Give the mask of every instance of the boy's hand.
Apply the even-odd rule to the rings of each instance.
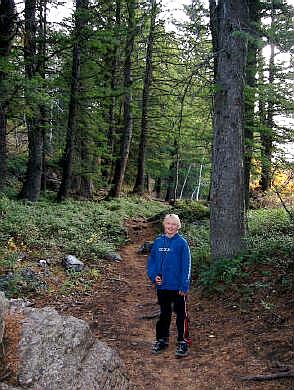
[[[181,291],[179,291],[179,295],[182,296],[186,296],[187,294],[185,292]]]
[[[158,285],[162,285],[162,278],[160,276],[156,276],[155,279],[155,283]]]

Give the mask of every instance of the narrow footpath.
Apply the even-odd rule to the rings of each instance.
[[[174,357],[176,336],[175,329],[175,318],[172,323],[170,345],[167,351],[160,355],[152,355],[150,351],[154,339],[156,318],[159,312],[154,289],[146,276],[146,267],[147,255],[138,255],[138,250],[145,241],[152,241],[157,233],[154,225],[138,219],[127,224],[129,235],[129,243],[120,251],[123,261],[109,264],[102,274],[93,292],[78,305],[64,307],[63,311],[87,320],[97,337],[117,350],[125,364],[134,389],[143,390],[246,390],[294,390],[293,378],[259,382],[241,381],[242,376],[262,374],[272,368],[275,361],[282,360],[283,351],[290,351],[285,346],[289,337],[289,328],[268,326],[262,321],[256,320],[256,313],[249,311],[243,311],[235,305],[218,297],[203,298],[196,288],[192,289],[189,299],[190,327],[193,343],[188,357],[180,359]]]

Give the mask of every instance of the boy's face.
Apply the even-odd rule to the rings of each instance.
[[[167,218],[169,219],[166,219],[164,223],[163,222],[164,232],[165,234],[170,237],[174,236],[178,231],[179,229],[178,222],[171,218]]]

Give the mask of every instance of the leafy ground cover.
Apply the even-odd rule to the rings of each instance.
[[[18,202],[1,196],[0,201],[1,224],[0,229],[0,274],[6,275],[0,284],[0,288],[4,289],[9,296],[31,295],[37,292],[57,290],[63,293],[76,289],[89,290],[99,275],[99,265],[108,254],[115,252],[129,238],[124,223],[127,219],[138,218],[147,218],[164,210],[166,206],[162,203],[137,197],[126,197],[109,201],[93,202],[86,202],[70,201],[60,204],[44,200],[35,204]],[[41,272],[37,262],[41,259],[52,265],[60,265],[64,256],[69,254],[74,255],[91,267],[81,274],[72,272],[59,273],[59,282],[53,284],[54,278],[50,278],[46,272]],[[57,270],[52,268],[53,276]]]
[[[18,202],[2,197],[0,201],[0,210],[1,220],[0,235],[2,266],[4,260],[10,258],[12,262],[22,252],[28,251],[33,255],[44,257],[54,257],[56,253],[63,254],[72,253],[84,260],[94,260],[116,250],[127,238],[127,233],[123,223],[125,220],[136,217],[149,217],[163,210],[166,207],[159,202],[154,202],[142,198],[132,197],[116,199],[108,202],[87,202],[69,201],[61,204],[44,201],[35,204]]]
[[[184,225],[184,233],[188,238],[191,245],[194,262],[194,276],[198,283],[204,287],[205,291],[222,291],[226,288],[240,288],[240,285],[245,286],[249,284],[253,274],[259,270],[261,278],[264,282],[264,286],[273,286],[273,280],[278,280],[279,284],[279,289],[291,289],[293,286],[293,281],[289,275],[293,267],[294,239],[294,228],[293,224],[285,210],[281,208],[275,209],[267,209],[251,210],[248,215],[248,234],[246,240],[244,253],[235,259],[222,259],[217,262],[212,263],[210,258],[209,237],[209,221],[207,218],[196,220]]]

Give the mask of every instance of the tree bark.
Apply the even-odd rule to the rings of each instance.
[[[83,136],[81,142],[80,148],[81,146],[81,154],[80,152],[81,159],[81,163],[82,171],[80,177],[81,179],[79,193],[80,196],[87,199],[91,199],[93,197],[94,191],[94,187],[91,175],[86,171],[89,170],[91,164],[89,164],[91,158],[90,157],[89,148],[87,140]]]
[[[257,70],[257,58],[259,34],[258,27],[260,23],[260,2],[256,0],[248,0],[249,8],[250,27],[251,33],[251,38],[248,43],[248,50],[246,72],[246,76],[247,94],[245,102],[245,126],[244,133],[245,139],[244,172],[245,176],[244,180],[245,190],[245,204],[246,210],[248,209],[249,199],[249,190],[251,167],[251,163],[253,152],[253,144],[254,128],[255,116],[256,94],[257,82],[256,78]]]
[[[87,15],[85,15],[85,11],[88,7],[88,0],[77,0],[76,3],[75,29],[74,36],[74,42],[72,58],[72,65],[71,86],[69,108],[65,150],[63,157],[63,172],[61,184],[57,196],[57,201],[62,201],[69,197],[72,181],[73,165],[74,143],[75,135],[77,127],[77,119],[79,103],[79,93],[81,69],[81,56],[82,36],[81,31],[84,29],[87,22]]]
[[[139,148],[138,161],[137,167],[138,168],[136,180],[133,192],[139,194],[144,194],[144,184],[145,166],[148,124],[149,102],[150,90],[152,83],[152,66],[154,38],[155,26],[157,11],[157,4],[156,0],[151,0],[151,17],[147,48],[146,59],[146,64],[144,82],[142,104],[142,108],[141,131]]]
[[[165,197],[165,201],[170,202],[174,202],[175,200],[175,196],[174,198],[175,193],[174,188],[175,190],[175,177],[176,165],[175,167],[176,162],[174,160],[174,156],[171,157],[173,157],[172,161],[170,165],[168,180],[167,184],[167,188]]]
[[[274,104],[270,97],[267,103],[267,112],[265,124],[266,125],[266,129],[262,131],[261,136],[262,154],[261,163],[261,175],[260,184],[262,191],[267,191],[271,186],[271,171],[272,161],[273,145],[274,109]],[[268,79],[269,85],[273,85],[275,77],[275,49],[274,44],[270,44],[271,52],[269,62],[269,74]],[[274,25],[275,21],[275,11],[272,3],[271,20],[271,25]]]
[[[218,64],[218,25],[217,8],[217,4],[215,0],[209,0],[210,21],[210,28],[212,40],[212,45],[214,56],[214,79],[216,80]]]
[[[39,0],[39,20],[38,27],[39,33],[38,46],[37,53],[38,51],[38,56],[37,67],[38,71],[45,84],[46,76],[46,63],[47,41],[47,0]],[[45,103],[41,103],[39,107],[40,111],[40,128],[42,132],[43,141],[42,156],[42,167],[41,188],[42,192],[46,192],[47,182],[47,163],[46,161],[48,145],[47,141],[47,133],[49,121],[49,109]]]
[[[159,175],[157,178],[156,176],[155,182],[154,189],[156,196],[156,198],[160,198],[161,192],[161,178]]]
[[[38,200],[40,193],[41,185],[43,154],[43,132],[40,124],[41,116],[39,106],[32,97],[32,91],[28,89],[30,88],[28,85],[26,93],[27,106],[31,108],[32,114],[26,116],[28,135],[28,152],[29,152],[26,176],[19,198],[26,199],[33,202]],[[38,73],[37,50],[37,35],[36,8],[37,4],[37,0],[25,0],[25,28],[24,53],[26,80],[30,81],[33,80]]]
[[[115,94],[118,84],[118,66],[119,44],[116,43],[110,54],[111,72],[111,80],[110,84],[113,95],[110,99],[110,103],[108,112],[108,116],[109,124],[107,138],[108,143],[109,153],[112,158],[107,158],[104,163],[104,168],[102,172],[102,176],[106,178],[108,184],[110,184],[113,178],[114,164],[113,159],[115,151],[115,137],[117,129],[116,117],[115,112],[116,112],[117,98]],[[121,25],[121,0],[116,0],[115,3],[115,25],[114,27],[117,35],[120,29]],[[112,3],[109,8],[109,12],[112,16]]]
[[[7,99],[9,94],[8,87],[6,84],[7,73],[4,66],[0,73],[0,190],[2,190],[6,183],[7,173],[7,112],[9,105],[9,99]],[[14,0],[5,0],[0,3],[0,57],[2,65],[4,65],[9,56],[16,28],[16,10]]]
[[[121,193],[126,168],[128,160],[133,127],[133,121],[131,104],[132,100],[132,93],[131,89],[132,85],[132,73],[131,69],[132,65],[132,57],[134,45],[135,33],[135,18],[136,0],[130,0],[127,2],[128,10],[128,31],[125,50],[124,75],[124,84],[125,94],[124,99],[123,134],[120,152],[120,156],[116,162],[115,171],[111,189],[107,197],[119,197]]]
[[[193,164],[191,163],[190,163],[188,168],[186,176],[185,176],[183,184],[180,192],[179,199],[180,200],[182,199],[184,190],[189,176],[191,169]]]
[[[248,11],[247,2],[243,0],[237,0],[233,2],[228,0],[219,0],[217,7],[218,26],[217,35],[218,56],[217,63],[217,75],[216,79],[217,89],[215,96],[213,126],[214,131],[212,165],[211,204],[211,218],[210,222],[211,232],[211,251],[213,259],[230,258],[238,254],[242,249],[245,230],[244,173],[244,100],[243,96],[246,60],[247,54],[247,45],[242,31],[248,24]]]

